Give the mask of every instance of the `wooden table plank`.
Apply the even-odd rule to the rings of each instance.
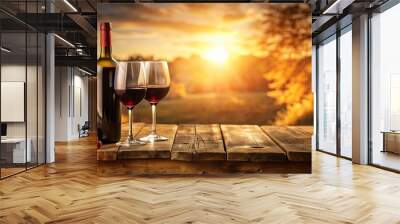
[[[171,151],[171,160],[193,161],[202,160],[208,161],[213,160],[226,160],[226,152],[225,152],[221,133],[219,125],[215,124],[205,125],[179,125],[172,150]]]
[[[195,125],[189,125],[185,124],[183,125],[179,125],[176,133],[174,142],[173,146],[171,150],[171,160],[176,160],[191,161],[193,158],[193,151],[192,147],[194,147],[195,137]]]
[[[211,124],[209,125],[196,125],[196,134],[198,137],[198,144],[194,152],[194,160],[226,160],[226,154],[225,150],[222,136],[220,126],[216,124]]]
[[[280,147],[273,142],[261,129],[261,128],[255,125],[221,125],[222,134],[224,138],[227,155],[227,160],[232,161],[287,161],[287,158],[284,152],[280,148]]]
[[[118,147],[114,144],[108,144],[101,147],[101,148],[97,150],[97,160],[100,161],[110,161],[117,160],[117,155]]]
[[[118,158],[118,151],[119,147],[115,144],[111,144],[104,144],[101,148],[97,150],[97,160],[100,161],[108,161],[117,160]],[[134,123],[132,133],[135,135],[142,129],[145,124],[143,123]],[[128,125],[122,125],[121,138],[121,139],[125,139],[128,133]]]
[[[311,161],[311,134],[310,130],[294,127],[267,126],[263,126],[262,129],[279,145],[285,150],[290,161]]]
[[[310,138],[312,136],[314,129],[313,131],[313,126],[285,126],[289,129],[298,135],[305,138]]]
[[[157,133],[168,138],[168,141],[162,141],[153,143],[149,143],[145,145],[126,147],[120,147],[118,153],[118,159],[158,159],[156,158],[163,159],[170,159],[171,155],[171,150],[174,140],[175,134],[177,129],[177,125],[169,124],[158,124],[157,127]],[[147,124],[149,125],[145,125],[135,137],[138,139],[145,136],[149,134],[151,130],[151,124]]]

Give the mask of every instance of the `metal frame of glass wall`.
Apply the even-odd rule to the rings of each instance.
[[[340,95],[341,74],[340,57],[340,48],[341,36],[347,32],[351,32],[351,18],[344,18],[345,22],[343,22],[344,26],[342,27],[335,27],[337,26],[331,27],[337,31],[331,33],[331,35],[325,37],[319,40],[316,45],[316,53],[315,51],[316,59],[316,96],[316,109],[317,107],[316,116],[316,150],[322,152],[339,157],[350,160],[352,158],[342,155],[341,150],[341,133],[340,102],[341,104]],[[336,139],[336,151],[333,153],[323,149],[324,148],[320,148],[320,138],[319,133],[321,126],[319,120],[320,113],[319,108],[321,102],[319,94],[321,90],[320,86],[320,68],[319,59],[320,57],[319,52],[320,44],[327,41],[336,41],[335,61],[336,67],[336,84],[335,82],[336,88],[336,116]]]
[[[13,82],[6,79],[3,80],[5,74],[10,72],[7,67],[18,67],[19,70],[24,72],[24,81],[17,82],[24,82],[23,93],[24,114],[23,122],[19,126],[20,130],[24,129],[24,143],[25,152],[24,153],[24,165],[18,164],[18,170],[10,172],[5,172],[9,162],[1,156],[4,148],[9,147],[0,143],[0,179],[6,178],[36,167],[46,163],[46,135],[46,79],[47,75],[46,62],[46,34],[30,26],[13,14],[1,7],[13,1],[5,1],[0,4],[0,12],[3,16],[19,25],[16,30],[6,30],[0,22],[0,46],[5,47],[8,45],[18,45],[19,49],[13,49],[1,50],[0,55],[0,82]],[[39,13],[40,7],[45,4],[45,0],[27,0],[23,1],[14,1],[23,10],[22,15],[26,17],[27,13]],[[24,56],[19,55],[15,56],[17,62],[10,62],[14,56],[10,56],[6,55],[8,50],[13,53],[18,51],[23,53]],[[13,37],[17,37],[23,41],[13,43]],[[28,147],[33,147],[29,149],[32,154],[30,158],[28,159]],[[3,109],[0,104],[0,111]],[[0,124],[2,121],[0,114]],[[15,162],[13,157],[12,163]],[[19,74],[22,78],[23,75]]]

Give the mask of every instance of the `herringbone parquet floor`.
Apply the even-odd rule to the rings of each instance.
[[[368,223],[375,224],[400,223],[400,175],[368,166],[351,165],[351,162],[318,152],[313,152],[313,175],[274,175],[268,174],[213,176],[155,176],[131,177],[127,176],[103,177],[97,175],[96,151],[93,139],[89,139],[83,141],[66,144],[58,144],[57,149],[57,163],[43,166],[19,175],[0,181],[0,223],[165,223],[315,223]]]

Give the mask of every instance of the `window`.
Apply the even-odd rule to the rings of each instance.
[[[381,13],[373,15],[371,19],[371,76],[371,96],[370,100],[371,108],[370,112],[372,149],[371,158],[373,164],[397,170],[400,170],[400,105],[399,101],[400,91],[400,66],[398,54],[400,51],[400,32],[398,28],[398,23],[400,20],[400,6],[399,4]]]
[[[341,35],[339,39],[340,47],[340,107],[340,154],[345,157],[352,158],[352,38],[351,25],[343,30]]]
[[[317,120],[318,124],[318,149],[324,151],[332,153],[336,153],[336,89],[336,78],[337,74],[336,67],[336,36],[333,36],[319,45],[317,54],[318,72],[318,109],[318,116]]]

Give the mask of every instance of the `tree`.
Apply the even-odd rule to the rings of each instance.
[[[264,76],[269,82],[269,88],[268,95],[276,99],[277,103],[283,107],[278,113],[275,122],[278,125],[286,125],[312,122],[313,102],[313,98],[311,90],[311,15],[309,6],[306,4],[275,4],[268,8],[263,15],[261,23],[265,36],[260,43],[266,53],[273,62],[273,66]]]

